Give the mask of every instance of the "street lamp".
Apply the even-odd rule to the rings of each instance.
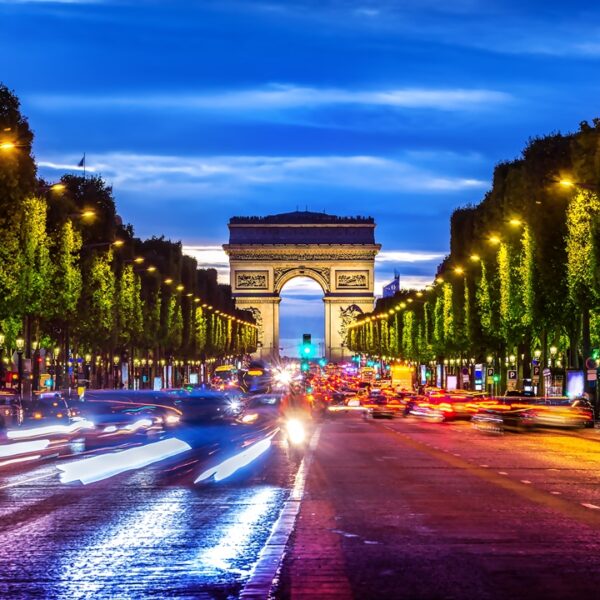
[[[53,353],[54,359],[54,374],[53,372],[54,380],[54,389],[59,389],[60,382],[59,379],[59,357],[61,349],[58,344],[54,349]]]
[[[4,374],[3,357],[5,339],[5,335],[1,332],[0,333],[0,386],[2,386],[3,387],[5,380]]]
[[[25,341],[21,332],[17,337],[15,341],[17,350],[18,360],[18,393],[20,400],[22,400],[23,386],[22,387],[23,369],[23,364],[22,357],[25,345]]]

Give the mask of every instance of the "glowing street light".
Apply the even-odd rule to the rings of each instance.
[[[501,239],[497,236],[495,235],[493,235],[488,238],[488,241],[492,244],[496,245],[501,243]]]
[[[476,254],[473,254],[469,257],[471,261],[476,262],[480,261],[481,259],[480,255]]]

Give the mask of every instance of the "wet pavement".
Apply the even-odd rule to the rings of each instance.
[[[216,484],[193,485],[199,471],[218,455],[213,444],[200,445],[192,451],[147,467],[133,470],[84,486],[79,482],[61,483],[57,466],[81,459],[74,456],[47,460],[30,468],[16,465],[3,469],[0,483],[0,598],[237,598],[248,577],[289,493],[298,462],[289,458],[284,445],[276,439],[269,451],[241,474]],[[93,452],[95,457],[138,446],[126,444],[121,447]]]
[[[263,430],[244,437],[215,428],[176,431],[165,437],[178,437],[189,444],[191,450],[84,485],[79,481],[61,482],[59,467],[93,456],[109,456],[158,441],[130,439],[119,445],[26,463],[6,464],[0,470],[0,598],[266,598],[281,557],[281,570],[271,590],[276,598],[384,598],[431,599],[594,598],[600,588],[600,430],[577,432],[548,431],[523,434],[487,435],[473,430],[468,423],[430,424],[413,419],[365,420],[355,415],[338,415],[316,428],[313,447],[304,457],[292,452],[277,434],[270,448],[251,464],[224,481],[194,485],[198,473],[268,432]],[[71,443],[71,452],[84,451]]]

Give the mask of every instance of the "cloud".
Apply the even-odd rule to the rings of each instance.
[[[485,108],[512,101],[512,96],[506,92],[488,89],[448,88],[424,88],[418,87],[354,90],[338,88],[323,88],[282,84],[273,84],[260,88],[212,92],[162,94],[148,93],[101,95],[60,94],[54,95],[43,94],[29,96],[29,102],[34,106],[45,109],[114,109],[119,108],[161,110],[175,109],[180,110],[254,113],[258,111],[278,111],[292,109],[311,109],[323,107],[349,105],[371,107],[385,107],[393,109],[423,109],[449,111],[471,111],[477,108]]]
[[[143,192],[162,192],[170,197],[179,192],[193,199],[197,193],[236,194],[244,188],[270,187],[274,185],[317,186],[387,192],[438,193],[485,189],[490,182],[468,176],[437,173],[427,166],[422,166],[408,159],[365,155],[343,156],[208,156],[204,157],[140,154],[115,152],[88,156],[88,170],[100,173],[117,188]],[[42,157],[38,165],[49,170],[76,170],[71,165],[77,164],[79,156],[72,155],[59,157]]]
[[[392,262],[396,264],[433,261],[439,261],[444,258],[444,254],[438,253],[417,252],[409,251],[388,251],[382,250],[376,257],[376,263],[381,262],[381,263]]]

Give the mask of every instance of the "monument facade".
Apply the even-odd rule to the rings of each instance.
[[[347,327],[356,315],[373,310],[374,296],[374,259],[380,249],[374,238],[375,222],[371,217],[342,217],[305,211],[298,211],[263,217],[232,217],[229,222],[229,243],[223,246],[229,257],[232,293],[239,308],[251,310],[255,315],[259,329],[259,357],[273,360],[279,356],[279,317],[280,293],[285,284],[296,277],[310,277],[322,287],[325,312],[325,355],[329,360],[339,361],[349,357],[345,344]]]

